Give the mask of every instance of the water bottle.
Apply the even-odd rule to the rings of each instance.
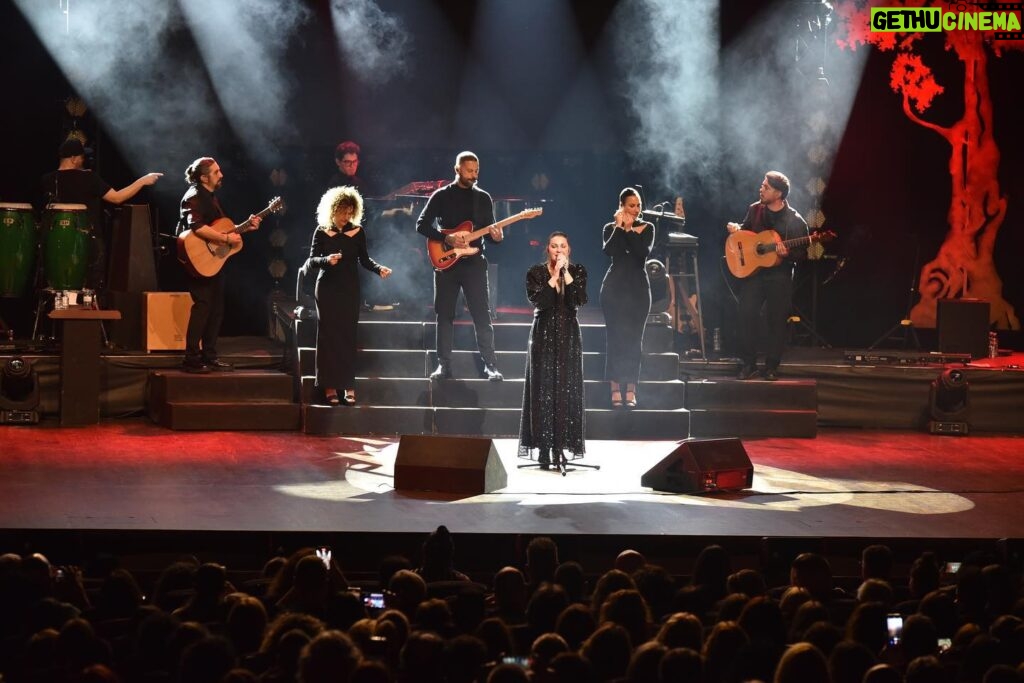
[[[998,357],[998,339],[996,331],[990,331],[988,337],[988,358],[994,359]]]
[[[94,308],[94,292],[90,289],[83,289],[80,294],[80,303],[84,309],[90,309]]]
[[[67,307],[66,302],[63,291],[56,291],[54,297],[54,310],[65,310]]]
[[[722,349],[721,344],[721,329],[717,327],[713,329],[713,352],[721,352]]]

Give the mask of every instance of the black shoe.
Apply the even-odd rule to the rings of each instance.
[[[502,374],[493,364],[484,364],[484,374],[489,381],[498,382],[504,379]]]
[[[766,369],[763,374],[763,378],[767,381],[774,381],[778,380],[778,375],[777,370],[773,368],[774,369]]]
[[[433,381],[437,381],[443,379],[451,379],[452,375],[450,367],[444,364],[439,364],[433,373],[430,374],[429,379]]]
[[[204,363],[212,371],[232,371],[235,369],[233,365],[229,363],[221,361],[217,359],[205,360]]]
[[[754,378],[758,375],[758,369],[754,366],[743,366],[737,375],[737,379],[741,380],[746,380]]]
[[[544,470],[549,470],[551,465],[550,450],[548,449],[540,449],[539,452],[538,459],[539,469]]]
[[[207,364],[200,360],[184,360],[180,367],[182,371],[195,374],[207,374],[211,372],[210,368]]]

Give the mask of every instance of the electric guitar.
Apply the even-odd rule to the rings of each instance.
[[[769,229],[758,233],[747,230],[738,230],[728,235],[725,247],[725,256],[729,270],[735,277],[746,278],[761,268],[769,268],[778,265],[784,259],[777,252],[776,240],[780,238],[777,232]],[[815,231],[808,236],[791,239],[781,242],[787,249],[817,242],[826,243],[834,239],[837,235],[832,231]]]
[[[452,247],[443,240],[437,240],[427,239],[427,246],[428,255],[434,268],[439,271],[443,271],[453,267],[460,259],[479,253],[479,248],[469,246],[462,248]],[[535,208],[524,210],[514,215],[488,226],[474,230],[472,221],[466,221],[453,228],[440,230],[443,234],[448,235],[458,233],[465,233],[466,244],[486,234],[493,228],[503,228],[521,220],[532,219],[542,214],[543,208]]]
[[[236,244],[216,244],[205,240],[187,229],[177,237],[178,260],[195,276],[212,277],[220,271],[227,259],[241,250],[243,245],[241,241]],[[222,234],[238,233],[242,234],[258,229],[248,219],[239,225],[235,225],[230,218],[222,217],[207,225]],[[281,210],[284,204],[280,197],[274,197],[267,207],[255,216],[261,219],[267,215]]]

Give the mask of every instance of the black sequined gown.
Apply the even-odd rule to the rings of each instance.
[[[577,308],[587,303],[587,272],[583,264],[570,264],[569,269],[573,282],[566,286],[562,295],[548,285],[549,275],[546,264],[530,267],[526,277],[527,296],[535,308],[529,343],[519,441],[519,457],[529,457],[531,449],[563,449],[567,455],[580,456],[584,454],[585,413],[584,406],[583,361],[581,332],[576,316]]]

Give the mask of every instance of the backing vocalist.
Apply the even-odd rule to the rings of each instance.
[[[576,310],[587,303],[587,271],[583,265],[570,262],[571,250],[566,233],[557,231],[549,235],[543,263],[532,266],[526,274],[526,295],[535,308],[529,343],[518,451],[520,457],[530,457],[532,449],[537,449],[541,469],[548,469],[551,464],[557,465],[566,454],[583,457],[585,424],[582,341]]]

